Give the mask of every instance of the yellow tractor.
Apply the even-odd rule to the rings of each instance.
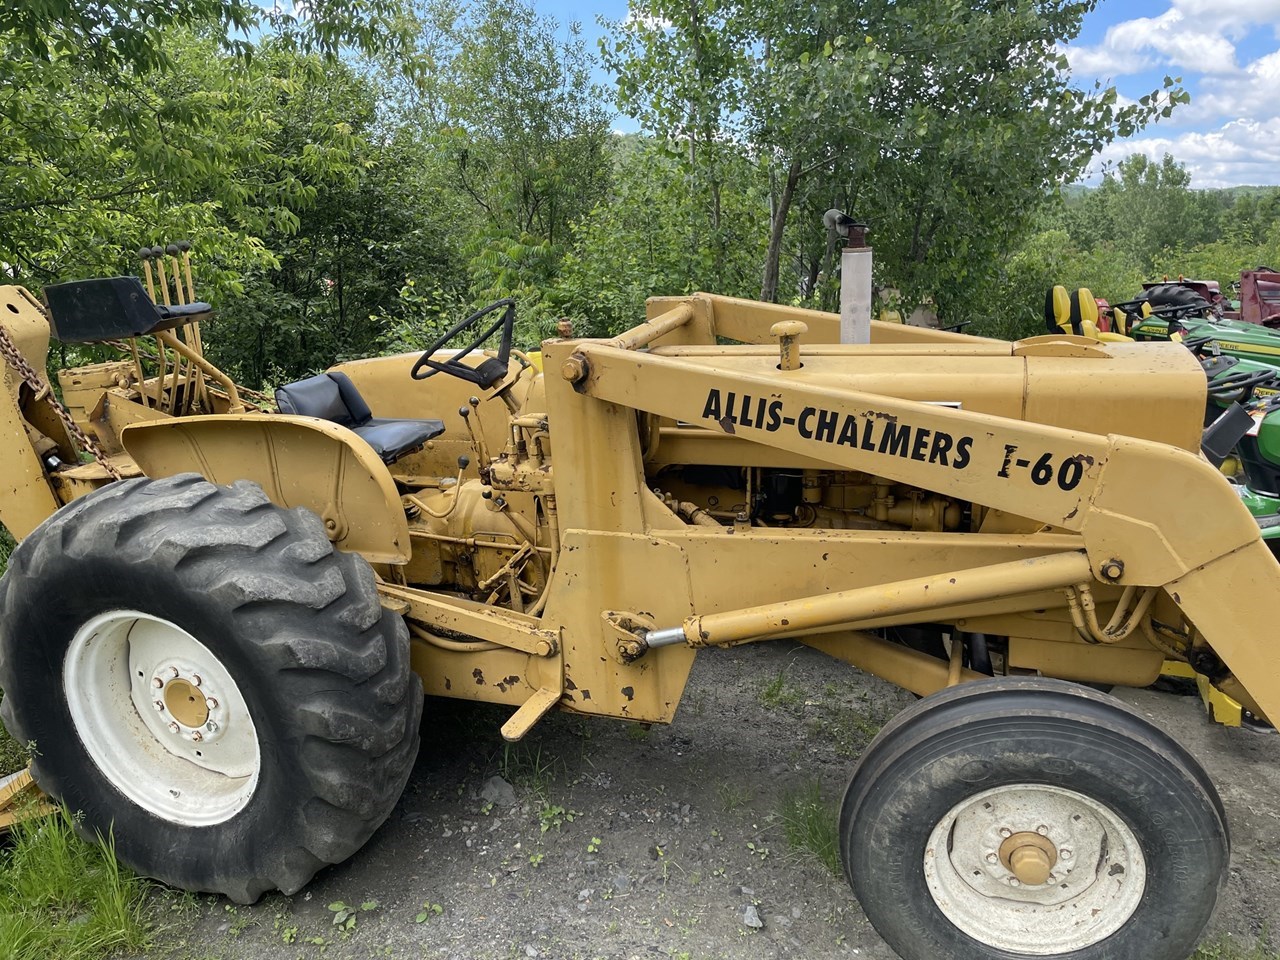
[[[551,709],[648,723],[672,721],[698,651],[780,638],[795,639],[923,697],[884,728],[854,770],[840,813],[841,852],[849,883],[878,932],[906,960],[1035,956],[1185,958],[1209,919],[1229,861],[1228,823],[1209,777],[1171,735],[1087,684],[1150,684],[1167,658],[1185,662],[1261,717],[1280,718],[1280,569],[1227,481],[1198,454],[1207,383],[1198,363],[1178,344],[1104,343],[1060,333],[1011,343],[876,322],[869,345],[840,344],[838,316],[705,294],[649,300],[646,321],[611,339],[550,339],[535,360],[512,347],[515,304],[501,301],[464,320],[421,354],[352,361],[278,390],[274,413],[205,359],[185,249],[150,255],[146,278],[111,278],[47,287],[43,303],[19,287],[0,287],[0,520],[20,541],[0,588],[0,670],[5,725],[34,745],[37,783],[113,840],[123,861],[170,884],[251,901],[273,888],[292,894],[324,866],[353,855],[394,807],[417,752],[423,693],[510,705],[502,736],[516,741]],[[67,343],[118,343],[122,360],[61,371],[61,403],[43,378],[50,333]]]

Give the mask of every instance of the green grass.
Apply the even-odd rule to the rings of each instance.
[[[541,745],[520,742],[513,744],[504,742],[498,767],[500,775],[513,786],[529,791],[544,798],[564,767],[564,762],[559,757],[543,757]]]
[[[28,763],[29,757],[25,747],[8,734],[1,722],[0,725],[0,778],[22,768]],[[0,703],[3,699],[3,693],[0,691]]]
[[[803,694],[789,685],[784,668],[772,679],[765,682],[761,688],[759,696],[761,704],[768,709],[773,709],[781,707],[791,707],[803,701]]]
[[[855,704],[845,704],[833,696],[824,694],[821,715],[809,720],[806,725],[807,734],[812,738],[832,743],[838,756],[846,758],[858,758],[885,724],[896,714],[900,707],[895,702],[879,702],[862,693]]]
[[[109,843],[91,844],[80,839],[68,814],[61,813],[25,821],[14,829],[11,845],[0,852],[0,960],[99,960],[122,950],[142,950],[148,946],[152,929],[145,908],[146,885],[116,862]]]
[[[7,530],[0,524],[0,575],[4,572],[7,567],[8,560],[16,544],[14,540]]]
[[[29,759],[24,748],[8,734],[1,722],[0,725],[0,777],[24,767]],[[0,575],[6,570],[8,559],[16,545],[6,529],[0,525]],[[0,702],[3,698],[3,692],[0,690]]]
[[[1280,947],[1273,945],[1268,934],[1264,931],[1258,939],[1247,945],[1239,942],[1230,935],[1223,936],[1198,948],[1190,960],[1280,960]]]
[[[109,842],[90,844],[79,838],[69,815],[62,811],[52,815],[33,818],[15,826],[0,853],[0,960],[101,960],[121,951],[146,949],[153,926],[147,918],[145,903],[146,885],[117,863]],[[0,776],[21,768],[28,762],[27,751],[0,726]],[[5,568],[15,542],[0,526],[0,574]]]
[[[786,839],[792,849],[815,858],[837,876],[843,874],[840,860],[837,816],[833,806],[823,796],[820,784],[812,780],[784,794],[779,815]]]

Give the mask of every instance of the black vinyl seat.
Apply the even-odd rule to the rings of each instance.
[[[182,305],[154,304],[137,276],[83,280],[45,286],[44,290],[54,334],[63,343],[91,343],[153,334],[203,320],[210,316],[212,309],[208,303],[198,302]]]
[[[374,418],[367,404],[350,379],[341,372],[329,372],[283,386],[276,390],[275,397],[280,412],[323,419],[349,428],[369,444],[384,462],[389,464],[444,432],[444,423],[436,419],[390,419]]]

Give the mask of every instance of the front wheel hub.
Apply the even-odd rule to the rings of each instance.
[[[1036,886],[1048,882],[1058,858],[1057,848],[1047,837],[1034,832],[1025,831],[1010,835],[1002,844],[997,856],[1000,863],[1005,866],[1022,885]]]
[[[930,834],[923,862],[926,887],[948,921],[976,940],[996,949],[1036,956],[1052,956],[1092,946],[1119,930],[1136,911],[1146,887],[1146,862],[1134,833],[1115,812],[1091,797],[1053,785],[1013,784],[985,791],[956,804]]]

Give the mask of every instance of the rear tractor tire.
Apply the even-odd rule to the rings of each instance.
[[[1058,680],[1001,678],[968,683],[925,698],[892,720],[865,752],[847,789],[840,816],[841,858],[857,899],[875,928],[905,960],[1012,960],[1018,958],[1186,960],[1211,915],[1229,862],[1229,839],[1224,810],[1205,772],[1176,741],[1113,698]]]
[[[408,633],[400,617],[381,608],[372,571],[362,557],[333,550],[319,518],[306,510],[277,508],[254,483],[218,487],[193,474],[173,478],[116,482],[59,510],[19,545],[0,584],[0,682],[4,723],[19,741],[35,743],[33,775],[40,786],[80,816],[86,836],[111,836],[119,859],[143,874],[189,890],[221,893],[246,904],[273,889],[293,894],[325,865],[342,861],[358,850],[390,813],[402,791],[418,750],[422,697],[420,681],[410,670]]]

